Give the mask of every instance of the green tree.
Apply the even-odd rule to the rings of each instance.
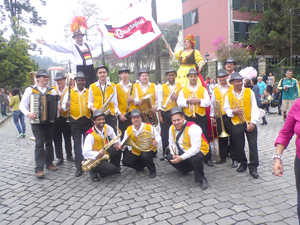
[[[54,63],[53,61],[50,57],[44,56],[42,57],[38,55],[31,55],[30,57],[33,61],[39,65],[39,68],[44,69],[46,69],[55,65],[55,61]]]
[[[259,0],[262,5],[263,3],[264,9],[263,17],[251,30],[250,35],[248,43],[258,46],[266,52],[270,53],[277,56],[281,58],[289,56],[290,47],[291,41],[292,41],[293,51],[295,53],[300,51],[300,31],[299,27],[300,21],[300,5],[299,1],[287,0],[284,1],[280,0]],[[292,40],[290,38],[291,24],[291,17],[292,19]]]
[[[182,28],[182,26],[175,23],[174,24],[169,27],[170,28],[163,29],[161,30],[167,42],[170,43],[170,47],[173,49],[174,49],[178,41],[178,37],[179,33]]]

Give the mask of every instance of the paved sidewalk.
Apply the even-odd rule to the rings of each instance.
[[[149,180],[147,168],[144,172],[137,173],[133,169],[122,167],[121,174],[111,176],[96,183],[90,180],[88,173],[79,178],[74,178],[75,170],[73,163],[65,162],[56,172],[46,171],[46,178],[38,181],[34,176],[34,142],[28,139],[31,135],[31,130],[27,120],[27,127],[26,138],[16,139],[17,131],[11,118],[0,126],[0,140],[1,144],[0,157],[1,162],[0,169],[0,224],[77,224],[134,224],[138,225],[159,224],[218,224],[222,225],[231,224],[245,225],[250,224],[298,224],[296,210],[296,192],[293,167],[293,163],[295,155],[295,143],[293,138],[289,147],[284,153],[284,174],[283,178],[276,177],[271,174],[273,163],[271,157],[275,151],[274,142],[283,124],[282,117],[275,115],[266,116],[270,125],[264,126],[258,125],[259,131],[258,141],[260,164],[258,170],[260,179],[253,179],[248,172],[238,173],[231,167],[231,160],[228,158],[226,163],[212,168],[205,166],[205,173],[210,187],[204,191],[200,189],[199,184],[194,182],[193,173],[183,176],[166,162],[159,161],[161,151],[155,161],[157,168],[157,177]]]

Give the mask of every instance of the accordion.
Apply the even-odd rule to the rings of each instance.
[[[30,121],[31,124],[33,124],[54,123],[57,117],[58,102],[60,98],[60,96],[56,95],[52,95],[48,94],[44,95],[40,94],[31,94],[30,99],[30,112],[36,113],[37,115],[36,119]]]

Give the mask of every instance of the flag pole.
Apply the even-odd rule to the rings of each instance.
[[[172,50],[170,46],[169,49],[171,52],[173,56],[173,59],[176,59],[175,56],[174,52]],[[168,44],[163,34],[162,37],[166,44]],[[179,62],[176,60],[177,64],[180,66]]]

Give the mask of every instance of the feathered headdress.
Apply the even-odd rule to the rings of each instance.
[[[71,27],[71,32],[75,33],[73,32],[77,31],[82,27],[84,27],[86,29],[88,28],[86,22],[87,22],[85,18],[86,17],[77,16],[72,20]]]

